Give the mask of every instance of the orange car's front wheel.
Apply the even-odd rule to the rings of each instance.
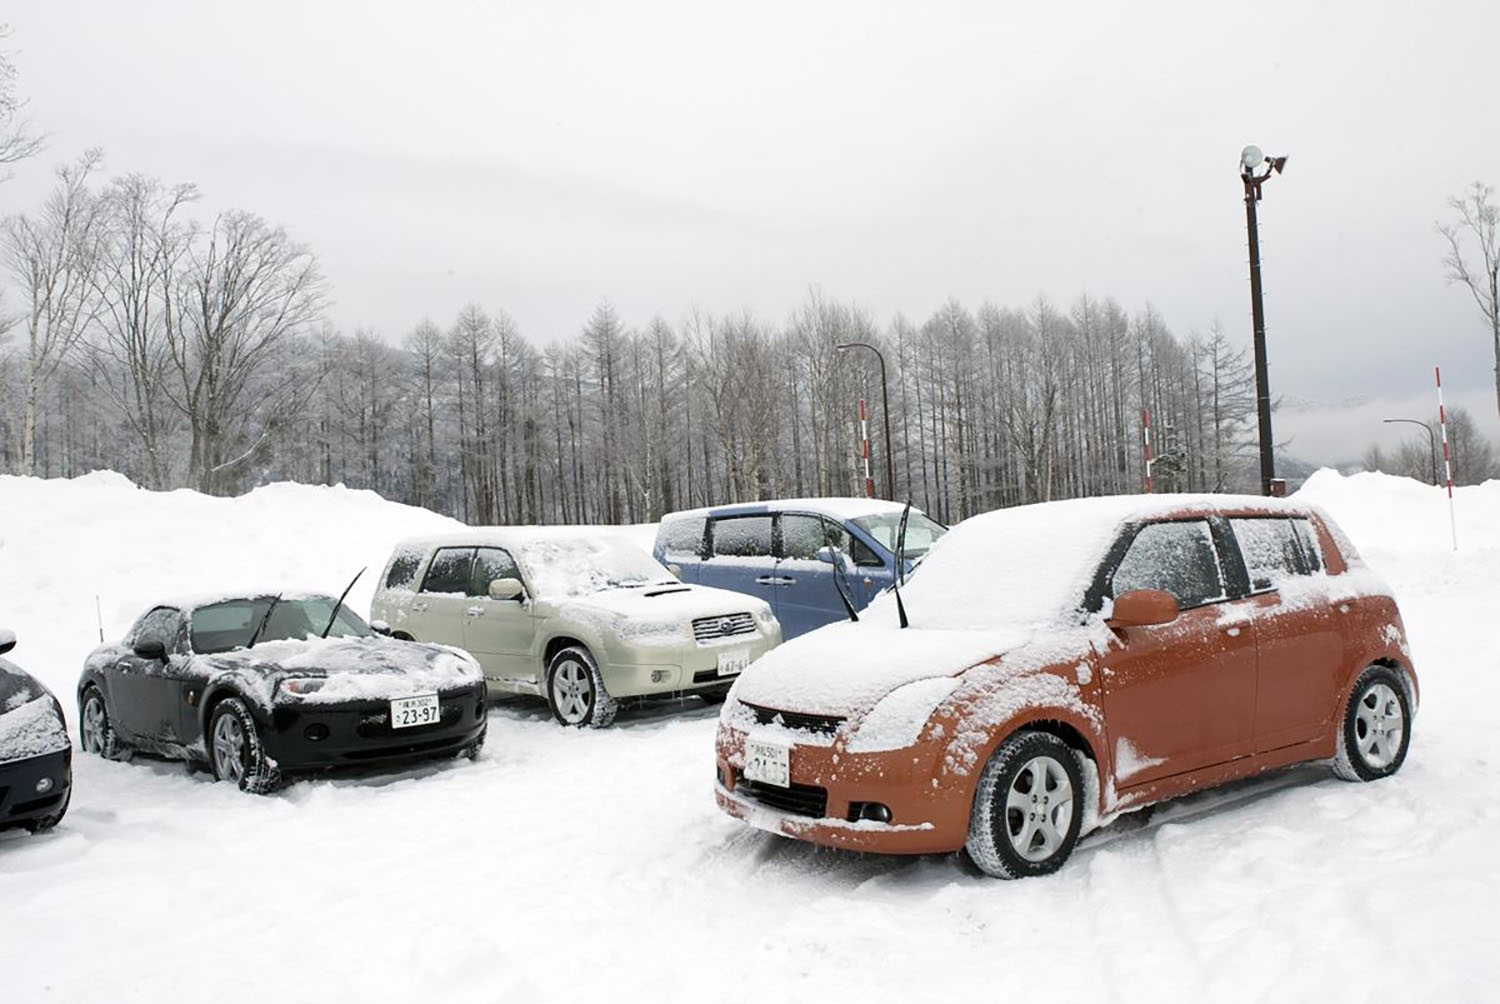
[[[965,849],[977,866],[988,875],[1007,879],[1048,874],[1058,869],[1066,861],[1078,839],[1082,815],[1083,782],[1074,752],[1058,737],[1038,731],[1020,731],[1002,742],[984,768],[976,792]]]

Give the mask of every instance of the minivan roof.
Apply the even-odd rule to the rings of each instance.
[[[840,520],[901,512],[906,504],[882,499],[853,497],[822,497],[767,500],[704,507],[670,513],[663,517],[663,522],[681,518],[755,514],[787,511],[808,512]]]

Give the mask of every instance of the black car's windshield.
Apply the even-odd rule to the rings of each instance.
[[[906,559],[916,559],[924,556],[935,541],[947,532],[946,528],[914,509],[910,512],[907,526],[904,551]],[[901,517],[900,511],[857,518],[852,521],[868,533],[891,554],[895,554]]]
[[[257,644],[278,640],[297,640],[320,636],[334,613],[334,599],[330,597],[281,598],[278,603],[272,596],[232,600],[196,607],[190,619],[193,652],[204,654],[223,652],[246,646],[274,601],[275,606],[256,640]],[[328,637],[365,637],[373,634],[365,621],[346,606],[340,605]]]

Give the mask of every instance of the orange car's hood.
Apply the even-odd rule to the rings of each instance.
[[[866,620],[828,625],[770,651],[747,668],[732,692],[737,700],[771,709],[844,717],[867,710],[888,693],[905,684],[934,677],[957,675],[970,667],[1004,654],[1027,642],[1035,631],[1029,627],[965,631],[908,628]]]

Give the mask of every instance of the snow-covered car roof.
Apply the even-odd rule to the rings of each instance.
[[[849,497],[822,497],[768,500],[712,506],[674,512],[663,517],[663,522],[686,517],[752,514],[788,511],[809,512],[840,520],[902,512],[906,503],[873,498]]]
[[[409,539],[396,544],[396,551],[427,550],[443,547],[502,547],[520,563],[528,584],[538,595],[555,598],[576,597],[614,586],[659,583],[679,584],[669,571],[644,550],[609,528],[577,526],[527,526],[519,527],[478,527],[467,530]]]
[[[184,594],[160,598],[148,607],[143,608],[143,612],[160,607],[170,607],[189,612],[197,608],[219,603],[279,596],[284,600],[308,600],[321,599],[333,601],[334,595],[314,590],[278,588],[271,586],[258,589],[239,589],[231,591]]]

